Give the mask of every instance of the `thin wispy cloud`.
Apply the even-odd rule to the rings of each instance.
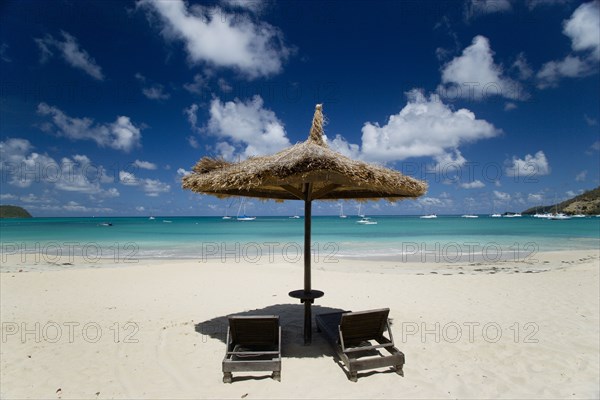
[[[574,0],[526,0],[525,2],[527,6],[530,10],[532,10],[538,7],[551,6],[559,5],[563,5],[574,2],[572,1]]]
[[[575,180],[578,182],[582,182],[586,180],[587,175],[588,171],[586,170],[584,170],[580,172],[575,176]]]
[[[483,16],[492,14],[503,13],[508,12],[512,10],[512,6],[510,0],[470,0],[465,3],[464,16],[466,21]]]
[[[591,117],[586,114],[584,114],[584,119],[587,125],[590,126],[598,126],[598,120],[595,118]]]
[[[8,63],[12,62],[12,60],[10,56],[8,55],[8,51],[9,47],[8,44],[4,43],[3,42],[0,46],[0,59],[4,62]]]
[[[170,94],[166,92],[164,87],[162,84],[154,83],[149,82],[147,78],[143,75],[137,72],[134,77],[142,86],[142,93],[146,98],[159,101],[168,99],[170,98]]]
[[[48,34],[42,38],[36,38],[34,39],[41,53],[41,63],[46,62],[53,57],[55,52],[58,52],[65,62],[75,68],[84,72],[93,78],[100,81],[104,80],[104,75],[101,68],[86,50],[82,49],[79,44],[77,39],[73,36],[66,32],[61,32],[62,39],[53,37],[52,35]]]
[[[262,12],[267,6],[267,1],[263,0],[221,0],[220,3],[222,5],[229,8],[236,9],[247,10],[253,13],[258,14]]]
[[[202,74],[195,74],[192,82],[184,83],[184,89],[191,93],[195,94],[200,95],[209,90],[208,80],[207,77]]]

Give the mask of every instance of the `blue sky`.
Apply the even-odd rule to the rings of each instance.
[[[315,103],[322,103],[328,122],[325,129],[329,145],[346,155],[395,168],[429,182],[429,191],[423,198],[396,203],[374,202],[362,209],[368,214],[479,213],[518,211],[536,205],[553,203],[599,185],[600,145],[600,3],[562,0],[372,1],[155,1],[4,1],[0,6],[0,150],[2,173],[0,203],[22,205],[36,216],[222,215],[229,202],[181,190],[179,181],[204,154],[232,160],[274,152],[307,138]],[[298,212],[298,202],[275,203],[252,200],[247,205],[248,215],[286,215]],[[337,214],[336,202],[316,202],[314,214]],[[346,214],[353,214],[354,203],[345,204]]]

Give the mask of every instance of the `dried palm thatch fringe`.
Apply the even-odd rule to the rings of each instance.
[[[182,181],[183,188],[220,197],[241,196],[281,200],[292,199],[306,199],[303,190],[304,183],[313,183],[311,200],[358,199],[366,200],[384,198],[393,201],[421,196],[426,192],[428,186],[425,182],[406,176],[394,170],[352,159],[331,150],[323,139],[323,120],[322,107],[319,103],[316,108],[308,140],[290,147],[272,155],[255,157],[236,163],[229,163],[224,160],[204,157],[193,168],[194,172],[184,177]]]

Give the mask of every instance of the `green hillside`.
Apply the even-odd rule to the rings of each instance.
[[[522,212],[522,214],[533,214],[537,212],[541,213],[558,211],[567,214],[573,214],[596,215],[600,214],[600,185],[599,187],[589,191],[570,199],[557,204],[558,205],[553,205],[534,207]]]
[[[28,211],[21,207],[9,205],[0,205],[0,218],[31,218],[32,216]]]

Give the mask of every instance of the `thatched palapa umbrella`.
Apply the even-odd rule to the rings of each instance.
[[[323,292],[311,288],[311,259],[310,255],[311,227],[311,207],[314,200],[356,199],[363,200],[371,200],[385,198],[392,201],[421,196],[426,192],[427,183],[406,176],[397,171],[348,158],[330,149],[323,139],[323,122],[322,105],[318,104],[316,108],[308,140],[268,156],[252,157],[238,163],[230,163],[223,160],[204,157],[193,168],[193,172],[182,179],[183,188],[221,198],[236,196],[281,200],[303,200],[305,205],[304,270],[304,289],[290,292],[290,296],[300,299],[305,305],[304,339],[306,344],[311,342],[311,305],[314,299],[322,296]]]

